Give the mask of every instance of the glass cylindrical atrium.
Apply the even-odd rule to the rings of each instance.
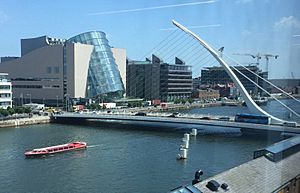
[[[90,97],[98,97],[98,96],[106,98],[121,98],[124,92],[124,87],[121,78],[119,70],[116,64],[110,47],[108,41],[104,32],[96,31],[91,31],[93,32],[88,32],[80,34],[69,39],[68,41],[78,43],[93,45],[94,49],[91,55],[88,72],[87,89],[87,96]]]

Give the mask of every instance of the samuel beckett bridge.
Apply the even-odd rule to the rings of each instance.
[[[182,128],[202,127],[200,126],[222,127],[230,130],[233,128],[239,128],[242,132],[253,133],[271,133],[273,132],[281,134],[289,133],[292,134],[300,134],[300,128],[297,123],[279,118],[264,110],[255,103],[234,71],[250,82],[258,87],[262,91],[273,97],[270,93],[256,82],[249,78],[234,66],[240,66],[251,73],[253,73],[259,79],[274,87],[290,98],[300,104],[300,100],[273,84],[263,77],[253,72],[232,58],[223,53],[223,49],[215,49],[194,33],[179,23],[173,20],[173,23],[175,27],[170,29],[170,33],[151,53],[161,57],[167,63],[175,58],[179,58],[187,64],[192,66],[192,72],[199,72],[203,65],[212,66],[221,65],[232,80],[238,89],[250,112],[254,115],[266,118],[267,122],[264,124],[255,124],[255,122],[244,122],[212,120],[206,120],[192,119],[188,117],[182,117],[178,118],[154,116],[134,116],[110,114],[84,114],[68,113],[53,116],[53,121],[62,123],[67,122],[86,123],[86,121],[107,123],[134,124],[147,124],[156,127],[162,126],[164,124],[177,129]],[[273,98],[295,117],[300,118],[300,115],[293,109],[274,97]]]

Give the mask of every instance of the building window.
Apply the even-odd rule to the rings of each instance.
[[[12,95],[11,94],[7,93],[2,93],[1,95],[0,93],[0,98],[8,98]]]
[[[8,85],[0,85],[0,90],[9,90],[10,88],[10,86]]]
[[[42,85],[14,85],[13,88],[42,88]]]
[[[59,72],[59,67],[55,67],[55,69],[54,69],[56,74],[60,73]]]
[[[51,67],[47,67],[47,73],[52,73],[52,71]]]

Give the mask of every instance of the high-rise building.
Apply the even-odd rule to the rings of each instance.
[[[192,93],[192,75],[191,66],[185,64],[183,61],[176,57],[175,60],[175,64],[171,64],[165,63],[158,57],[153,54],[151,60],[147,58],[145,61],[134,61],[128,60],[126,70],[126,91],[127,97],[143,98],[149,100],[155,99],[159,99],[163,101],[172,101],[179,98],[190,98]]]
[[[214,86],[218,84],[228,85],[229,84],[233,83],[233,82],[230,77],[227,73],[224,68],[220,66],[220,67],[215,66],[213,67],[206,67],[205,69],[201,70],[201,84],[208,84]],[[266,83],[255,75],[256,74],[266,79],[268,78],[268,74],[267,72],[263,72],[256,66],[245,66],[247,69],[241,66],[235,66],[235,68],[253,81],[257,84],[261,86],[266,89],[267,86]],[[232,69],[244,86],[247,91],[251,94],[255,95],[264,93],[262,92],[256,85],[247,79],[233,68]],[[249,72],[248,70],[252,71],[253,73]]]
[[[30,97],[33,102],[37,102],[55,105],[62,102],[68,98],[97,98],[103,96],[107,98],[118,98],[123,97],[124,89],[118,68],[107,40],[103,32],[94,31],[81,34],[68,40],[62,39],[52,38],[45,36],[34,38],[21,40],[21,57],[2,57],[0,65],[0,71],[8,72],[13,85],[13,93],[16,100],[23,104],[29,102],[25,99]]]
[[[11,83],[9,79],[8,78],[8,74],[6,73],[0,73],[0,108],[7,109],[8,107],[12,107],[12,92]]]

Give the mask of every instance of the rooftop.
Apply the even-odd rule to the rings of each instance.
[[[224,183],[228,184],[228,190],[224,190],[221,188],[217,189],[219,193],[253,192],[260,193],[279,191],[279,188],[287,184],[291,180],[296,177],[299,176],[300,172],[299,162],[300,158],[300,152],[298,152],[278,162],[273,162],[269,160],[263,156],[231,169],[217,175],[209,178],[195,185],[199,189],[204,193],[212,193],[213,191],[209,190],[205,185],[211,180],[216,180],[220,185]]]

